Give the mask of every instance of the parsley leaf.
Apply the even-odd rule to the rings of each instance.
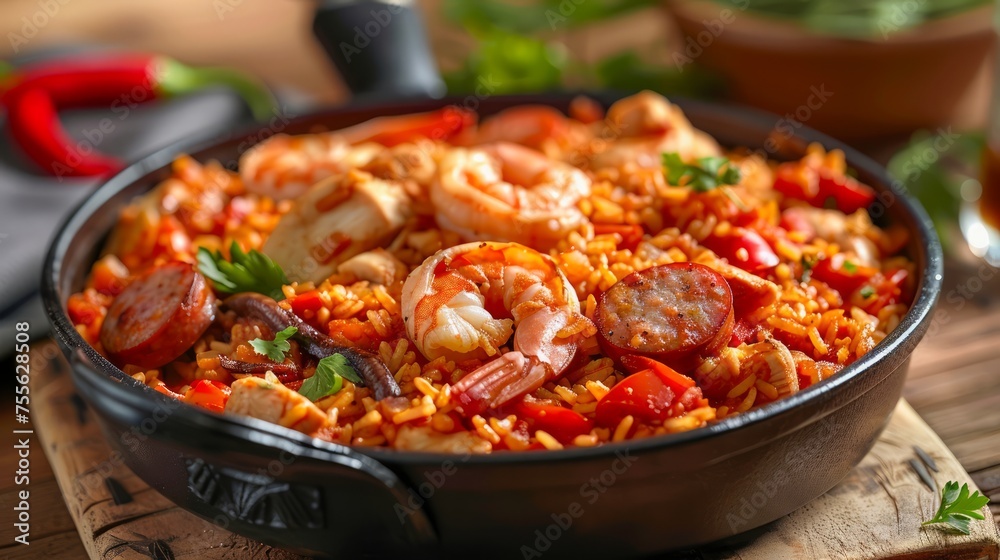
[[[273,341],[267,341],[260,338],[254,339],[248,342],[254,349],[257,354],[264,355],[276,363],[280,363],[284,361],[286,352],[290,351],[290,344],[287,340],[297,332],[297,328],[292,325],[275,334]]]
[[[811,277],[812,271],[816,264],[815,260],[810,259],[803,255],[801,259],[801,263],[803,270],[800,280],[802,283],[806,283],[810,281]]]
[[[264,294],[278,301],[284,299],[281,286],[290,283],[281,267],[264,254],[254,250],[244,253],[235,240],[230,247],[231,262],[226,260],[219,251],[213,253],[203,247],[199,248],[197,259],[199,272],[212,281],[214,287],[218,292],[225,293],[255,292]]]
[[[863,299],[867,299],[873,296],[875,292],[874,288],[870,286],[865,286],[861,288],[859,294]]]
[[[687,178],[687,182],[683,186],[688,186],[697,192],[703,193],[723,185],[737,185],[742,177],[739,169],[731,164],[729,159],[722,157],[705,157],[697,159],[697,164],[685,164],[677,152],[662,153],[662,163],[669,183],[676,186],[682,186],[682,179]]]
[[[942,498],[940,506],[935,516],[931,519],[923,522],[923,526],[940,523],[945,523],[953,529],[966,535],[970,534],[969,526],[972,519],[984,520],[984,516],[979,510],[989,502],[989,498],[981,495],[977,490],[970,495],[968,485],[964,483],[959,490],[958,482],[948,481],[942,491]]]
[[[343,377],[356,383],[360,383],[360,378],[342,354],[337,353],[322,359],[318,364],[314,375],[303,382],[298,392],[315,402],[325,397],[339,392],[343,386]]]

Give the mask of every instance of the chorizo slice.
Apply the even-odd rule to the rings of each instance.
[[[149,271],[129,284],[112,302],[100,333],[100,342],[111,361],[119,366],[130,364],[149,369],[163,366],[187,351],[214,321],[216,299],[206,279],[188,263],[170,262]]]
[[[707,266],[695,263],[671,263],[635,272],[625,277],[599,296],[595,313],[595,319],[602,351],[617,362],[625,355],[636,354],[653,358],[679,370],[691,369],[697,356],[712,354],[726,345],[730,339],[735,323],[732,291],[724,277]]]

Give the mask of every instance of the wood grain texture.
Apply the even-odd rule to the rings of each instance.
[[[206,559],[261,558],[288,560],[300,557],[237,536],[180,509],[138,479],[112,455],[89,411],[81,408],[69,377],[68,364],[56,357],[32,375],[32,393],[35,397],[35,423],[55,476],[32,486],[33,511],[51,511],[56,513],[33,525],[32,554],[48,549],[51,559],[77,558],[83,548],[91,558],[202,558]],[[865,460],[838,487],[759,533],[751,543],[735,548],[691,551],[679,557],[719,560],[798,559],[842,558],[849,560],[949,558],[998,559],[1000,533],[995,523],[974,523],[971,536],[954,535],[935,528],[920,529],[920,521],[934,515],[939,494],[925,487],[906,461],[916,457],[911,446],[917,443],[935,460],[941,471],[933,475],[940,485],[947,480],[972,481],[942,441],[905,401],[901,401],[888,428]],[[0,547],[0,557],[25,558],[29,547]],[[0,508],[7,508],[14,495],[9,491],[0,494]],[[996,487],[1000,467],[981,480]],[[34,349],[42,353],[50,341]],[[75,519],[79,539],[73,532]]]

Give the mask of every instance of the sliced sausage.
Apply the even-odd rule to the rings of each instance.
[[[694,263],[673,263],[635,272],[625,277],[599,296],[595,313],[600,345],[604,353],[619,362],[623,355],[638,354],[653,358],[681,371],[689,370],[697,356],[712,354],[727,344],[734,329],[733,295],[725,278],[707,266]]]
[[[171,262],[153,269],[129,284],[113,301],[101,329],[100,340],[111,361],[120,366],[131,364],[145,368],[156,368],[168,363],[188,350],[210,325],[214,319],[216,299],[206,279],[189,264],[180,262]]]

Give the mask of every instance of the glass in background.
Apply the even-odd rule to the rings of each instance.
[[[974,201],[964,203],[960,218],[960,226],[971,251],[976,255],[982,257],[992,266],[1000,266],[1000,41],[997,41],[990,115],[986,132],[986,142],[981,165],[981,192],[978,198],[971,196],[967,198]],[[1000,35],[1000,8],[994,11],[994,27]]]

